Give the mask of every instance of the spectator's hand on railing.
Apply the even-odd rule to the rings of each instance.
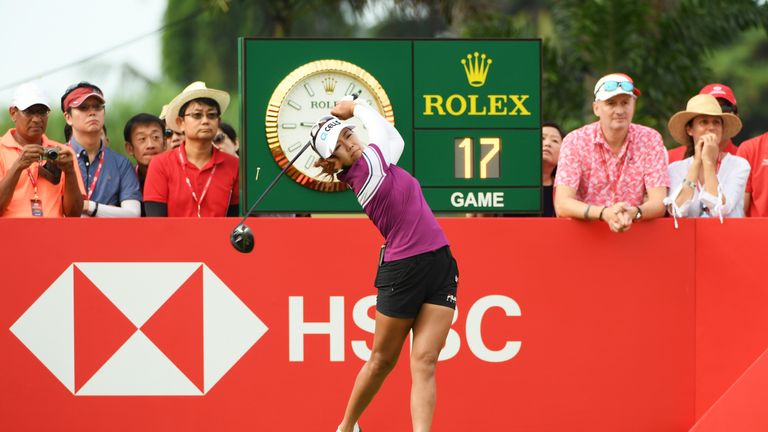
[[[607,207],[606,208],[603,213],[602,219],[609,227],[614,232],[622,232],[628,230],[633,222],[631,216],[626,209],[627,204],[623,202],[619,202]]]

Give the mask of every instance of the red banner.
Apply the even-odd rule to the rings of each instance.
[[[0,338],[4,372],[0,411],[0,430],[157,431],[336,430],[355,376],[370,351],[375,303],[374,277],[381,238],[369,221],[360,219],[254,219],[249,221],[257,242],[254,252],[244,256],[229,246],[229,234],[236,220],[0,220],[5,299],[0,305],[0,319],[6,330]],[[697,326],[697,315],[706,314],[711,300],[699,301],[699,286],[738,286],[748,277],[737,264],[720,266],[722,272],[703,272],[701,263],[735,253],[727,247],[701,248],[723,232],[752,238],[763,224],[762,220],[718,225],[686,220],[677,231],[668,220],[642,224],[619,236],[600,225],[561,220],[483,219],[441,219],[460,267],[458,311],[438,368],[438,397],[434,431],[514,430],[557,431],[684,431],[691,427],[713,395],[751,363],[752,347],[767,346],[765,335],[740,334],[738,340],[750,339],[750,349],[728,360],[733,367],[719,374],[707,361],[715,345],[696,354],[697,344],[716,343],[720,337]],[[410,430],[408,348],[360,422],[366,432]],[[745,267],[761,258],[733,254]],[[750,313],[761,311],[765,323],[766,302],[751,305]]]

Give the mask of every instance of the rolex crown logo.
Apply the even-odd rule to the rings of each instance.
[[[323,88],[327,95],[331,95],[334,93],[337,82],[335,79],[329,76],[329,77],[324,78],[321,82],[322,82]]]
[[[486,61],[486,53],[481,55],[477,52],[474,52],[474,57],[472,54],[468,54],[466,59],[462,59],[461,62],[464,68],[469,84],[473,87],[480,87],[484,85],[492,59],[488,58]]]

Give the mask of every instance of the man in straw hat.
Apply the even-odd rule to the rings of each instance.
[[[555,208],[558,216],[603,221],[615,232],[627,231],[634,222],[663,216],[665,212],[663,201],[667,194],[668,179],[667,170],[667,158],[661,135],[653,129],[632,123],[637,98],[641,93],[629,76],[621,73],[612,73],[601,78],[595,85],[593,111],[599,120],[567,134],[562,143],[555,182]]]
[[[156,156],[149,167],[144,190],[146,216],[195,217],[218,217],[238,215],[239,195],[239,165],[238,158],[220,151],[214,147],[213,140],[218,130],[221,115],[227,108],[230,98],[227,92],[207,88],[205,83],[199,81],[190,84],[169,103],[166,119],[168,125],[176,125],[184,135],[184,140],[177,148]]]
[[[674,217],[744,217],[744,190],[750,170],[749,163],[741,157],[732,155],[725,150],[730,139],[741,130],[742,125],[740,119],[734,114],[722,112],[720,105],[714,96],[700,93],[689,100],[686,109],[673,115],[668,122],[668,128],[675,141],[686,146],[686,159],[669,164],[671,192],[665,201]]]

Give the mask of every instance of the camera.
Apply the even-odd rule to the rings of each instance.
[[[59,155],[59,149],[55,147],[50,147],[52,148],[45,148],[41,156],[41,160],[43,160],[54,161],[58,159]]]

